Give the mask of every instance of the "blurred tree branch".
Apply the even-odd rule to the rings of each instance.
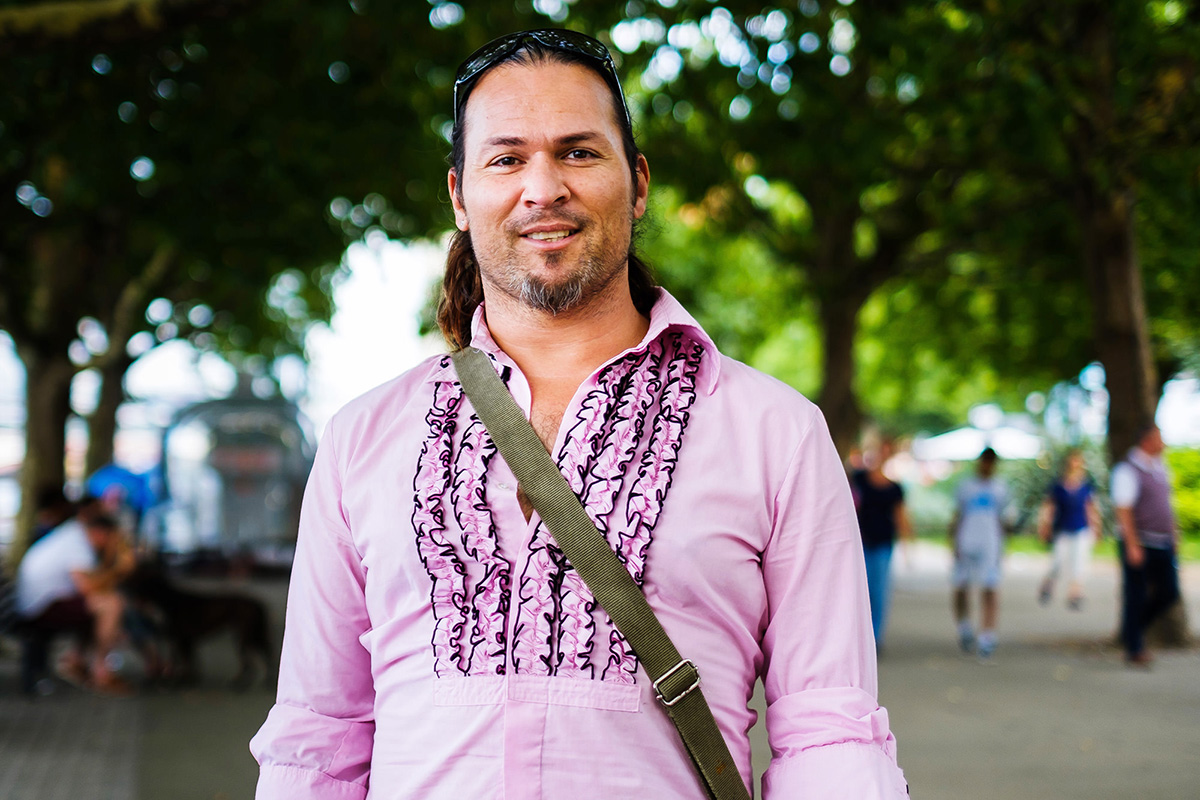
[[[254,0],[61,0],[48,0],[33,4],[0,6],[0,48],[13,47],[17,41],[68,39],[86,34],[93,39],[114,41],[128,39],[142,32],[159,30],[168,25],[185,21],[185,16],[193,20],[228,15],[234,7],[246,4]]]

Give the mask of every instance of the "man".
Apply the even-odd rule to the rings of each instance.
[[[1180,595],[1176,563],[1177,527],[1170,495],[1170,481],[1162,456],[1164,445],[1159,428],[1151,422],[1140,429],[1135,447],[1131,448],[1125,460],[1114,467],[1112,475],[1111,496],[1120,535],[1119,546],[1123,576],[1123,600],[1122,633],[1126,660],[1131,666],[1148,667],[1153,659],[1145,648],[1145,629],[1171,607]]]
[[[765,798],[902,798],[906,790],[883,708],[879,708],[862,554],[847,483],[818,410],[789,388],[723,356],[674,299],[652,285],[645,267],[630,251],[633,224],[645,211],[650,170],[634,145],[629,118],[611,58],[600,43],[576,33],[543,30],[514,34],[486,45],[460,67],[455,87],[455,125],[449,187],[459,231],[450,249],[439,321],[452,348],[472,345],[486,352],[594,521],[625,563],[674,643],[699,666],[704,692],[743,777],[750,779],[748,700],[757,676],[764,679],[774,757],[765,777]],[[449,357],[439,356],[354,401],[329,423],[306,493],[292,582],[277,704],[251,745],[261,768],[258,798],[703,798],[705,791],[636,658],[555,544],[465,397]]]
[[[66,654],[60,668],[64,677],[73,682],[87,685],[100,693],[126,694],[130,687],[108,667],[107,656],[120,642],[125,604],[117,589],[120,582],[133,568],[132,551],[123,546],[120,530],[113,519],[101,513],[87,510],[63,523],[32,545],[19,563],[16,581],[17,612],[21,620],[20,627],[37,639],[58,633],[75,634],[75,647]],[[83,652],[88,644],[93,651],[90,666]]]
[[[961,649],[968,653],[976,649],[981,660],[993,656],[997,641],[996,631],[999,600],[998,589],[1001,576],[1001,559],[1003,547],[1004,519],[1009,503],[1008,486],[995,475],[998,456],[990,446],[983,450],[976,463],[976,475],[964,479],[956,489],[956,508],[950,527],[950,537],[954,555],[953,584],[953,610]],[[982,611],[981,629],[977,639],[970,618],[970,590],[972,586],[980,586]]]

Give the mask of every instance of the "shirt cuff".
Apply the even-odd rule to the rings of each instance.
[[[289,765],[262,765],[254,800],[296,800],[301,797],[307,800],[365,800],[368,791],[365,785],[337,780],[319,771]]]
[[[879,745],[855,742],[847,742],[806,749],[790,758],[774,760],[763,777],[763,800],[803,800],[902,800],[908,797],[908,788],[902,772],[892,757]]]

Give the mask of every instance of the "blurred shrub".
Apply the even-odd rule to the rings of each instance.
[[[1200,538],[1200,449],[1179,449],[1169,449],[1166,453],[1166,461],[1172,473],[1173,483],[1174,504],[1181,533],[1189,537]]]

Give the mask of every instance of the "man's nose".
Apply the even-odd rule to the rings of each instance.
[[[525,179],[523,201],[526,208],[545,207],[565,203],[570,196],[563,165],[551,156],[538,154],[528,162],[525,171]]]

